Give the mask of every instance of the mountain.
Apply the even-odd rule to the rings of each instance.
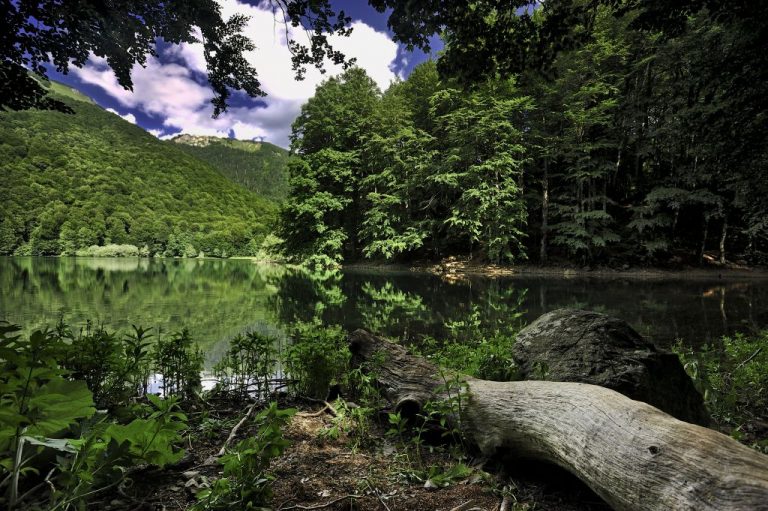
[[[195,255],[201,251],[209,255],[254,254],[276,218],[277,205],[234,183],[209,164],[186,153],[179,145],[163,142],[136,126],[96,105],[87,97],[61,84],[50,83],[53,95],[73,108],[74,114],[46,111],[0,112],[0,250],[0,254],[35,255],[69,254],[93,245],[128,244],[140,247],[148,254]]]
[[[214,137],[183,134],[171,139],[183,151],[209,163],[234,182],[264,197],[281,202],[288,196],[288,174],[287,169],[288,151],[271,143],[229,139]]]

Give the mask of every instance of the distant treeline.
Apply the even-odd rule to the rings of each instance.
[[[43,255],[75,254],[197,256],[200,252],[211,256],[256,255],[276,218],[277,206],[229,180],[208,164],[185,153],[174,144],[162,142],[141,129],[102,109],[74,91],[58,84],[51,84],[54,96],[68,103],[75,110],[74,114],[44,111],[1,112],[0,120],[0,254]]]
[[[495,262],[566,260],[579,263],[622,264],[698,263],[709,253],[714,258],[764,262],[768,229],[768,180],[764,175],[768,154],[768,82],[757,78],[764,72],[749,65],[764,48],[759,30],[752,30],[745,19],[717,19],[704,11],[689,19],[680,33],[664,34],[635,28],[633,11],[619,14],[601,6],[584,43],[559,53],[549,68],[526,71],[509,79],[490,79],[467,88],[439,74],[431,61],[416,68],[406,81],[394,84],[382,93],[364,71],[355,68],[320,85],[293,126],[293,150],[301,157],[290,164],[292,191],[282,214],[281,233],[286,254],[323,261],[436,259],[449,255],[471,255]],[[574,40],[587,28],[575,26]]]
[[[267,142],[258,142],[211,137],[183,135],[173,140],[179,149],[197,158],[210,164],[232,181],[265,198],[279,202],[283,201],[288,193],[288,180],[286,168],[288,157],[288,151]]]

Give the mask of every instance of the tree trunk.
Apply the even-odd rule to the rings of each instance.
[[[706,247],[706,244],[708,236],[709,217],[705,215],[704,223],[702,239],[701,247],[699,255],[699,265],[703,264]]]
[[[724,265],[726,262],[725,245],[728,227],[728,223],[727,216],[724,216],[720,240],[719,247],[719,262]]]
[[[544,158],[544,173],[542,181],[542,213],[541,234],[540,257],[540,264],[545,265],[547,262],[548,230],[549,200],[549,187],[548,164],[548,158]]]
[[[545,461],[562,467],[574,474],[617,510],[768,510],[768,457],[718,432],[680,421],[644,403],[632,400],[612,390],[587,384],[538,381],[496,382],[465,378],[460,425],[465,436],[486,455],[514,456]],[[404,416],[413,416],[430,400],[446,397],[436,392],[442,381],[437,378],[438,368],[421,358],[408,355],[405,348],[358,329],[349,338],[354,364],[376,363],[375,378],[386,396]]]

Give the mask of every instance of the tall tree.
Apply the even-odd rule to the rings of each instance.
[[[315,96],[306,103],[293,125],[292,150],[302,160],[289,166],[291,177],[291,193],[283,213],[282,232],[288,254],[298,256],[322,255],[338,263],[343,257],[356,258],[361,250],[358,240],[364,198],[361,183],[367,174],[366,168],[362,165],[361,152],[366,140],[375,132],[375,114],[381,94],[374,81],[361,68],[352,68],[338,77],[331,78],[317,88]],[[307,236],[307,230],[313,231],[314,235]]]
[[[523,196],[523,169],[527,156],[522,129],[524,116],[530,108],[530,98],[518,96],[512,81],[491,81],[474,91],[466,93],[456,89],[446,89],[433,96],[432,103],[437,135],[442,146],[441,157],[430,179],[443,190],[444,204],[448,211],[444,222],[447,228],[446,235],[465,245],[470,252],[476,244],[482,255],[492,262],[511,261],[525,257],[523,243],[526,212]]]

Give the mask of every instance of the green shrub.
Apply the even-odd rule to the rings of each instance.
[[[107,244],[109,245],[101,246],[93,245],[87,248],[78,250],[74,253],[80,257],[138,257],[143,253],[137,246],[128,244]]]
[[[60,364],[69,371],[72,378],[85,381],[93,395],[98,408],[111,408],[126,404],[129,399],[146,393],[150,369],[149,335],[147,330],[133,326],[133,333],[120,336],[114,332],[110,332],[101,327],[92,328],[90,323],[75,336],[66,325],[60,322],[56,331],[57,336],[65,341]]]
[[[346,337],[340,326],[324,326],[318,323],[298,323],[292,332],[291,341],[286,350],[285,359],[285,369],[291,381],[291,388],[295,394],[321,399],[326,398],[331,385],[340,383],[347,369],[349,360],[349,352],[346,345]]]
[[[733,427],[733,434],[738,437],[740,429],[747,423],[754,421],[764,421],[768,419],[768,351],[765,347],[768,343],[768,331],[751,338],[741,334],[730,337],[723,337],[720,345],[706,345],[696,351],[679,343],[674,347],[686,370],[704,396],[708,409],[717,423]],[[768,438],[759,439],[764,448],[768,448]]]
[[[421,340],[418,345],[413,347],[416,352],[430,359],[438,365],[456,370],[465,374],[492,381],[510,381],[518,379],[518,371],[511,354],[516,337],[507,334],[496,333],[483,337],[464,339],[457,339],[453,337],[443,341],[428,337]]]
[[[266,397],[269,392],[269,382],[275,372],[277,363],[277,338],[255,332],[249,332],[238,335],[231,340],[229,348],[226,354],[214,368],[214,374],[220,387],[230,391],[238,393],[241,397],[246,397],[250,392],[255,391],[257,397]]]
[[[84,509],[88,501],[100,493],[122,482],[128,468],[137,464],[152,464],[161,466],[178,460],[184,452],[173,447],[181,441],[180,432],[186,428],[186,416],[178,411],[177,399],[161,400],[155,396],[147,396],[150,404],[141,408],[138,416],[125,425],[113,423],[108,415],[96,414],[93,396],[86,381],[73,379],[74,374],[63,367],[62,360],[71,355],[72,346],[65,327],[61,325],[55,330],[35,331],[27,338],[21,336],[19,327],[0,321],[0,508],[43,508],[55,510]],[[102,346],[113,351],[118,343],[113,334],[91,336],[89,347]],[[102,389],[109,378],[90,369],[83,372],[97,388]],[[136,338],[143,339],[142,331],[138,328]]]
[[[163,377],[162,390],[164,396],[176,395],[186,399],[194,397],[201,387],[201,372],[203,367],[204,357],[199,347],[194,343],[189,331],[185,328],[181,332],[177,332],[166,338],[159,336],[153,352],[153,357],[155,368]]]

